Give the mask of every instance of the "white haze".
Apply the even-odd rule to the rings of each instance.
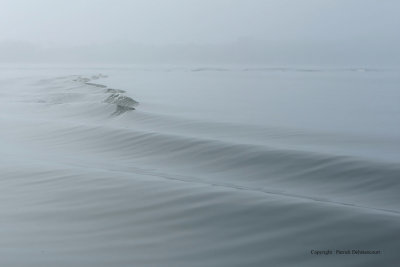
[[[398,31],[400,24],[398,13],[400,2],[395,0],[378,1],[370,0],[305,0],[299,1],[279,0],[213,0],[85,0],[72,0],[68,1],[54,0],[2,0],[0,12],[0,62],[120,63],[176,63],[298,65],[397,66],[400,59],[398,49],[400,42]]]
[[[0,0],[0,267],[247,267],[276,266],[281,267],[400,266],[400,131],[399,0],[141,0]]]

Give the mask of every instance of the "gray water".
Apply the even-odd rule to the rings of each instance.
[[[0,77],[0,199],[0,265],[6,266],[395,266],[400,260],[398,253],[400,234],[400,164],[400,76],[398,70],[345,68],[198,67],[149,67],[115,66],[83,68],[84,67],[43,67],[3,68]],[[337,254],[336,250],[355,250],[378,251],[377,255]],[[332,251],[332,255],[315,255],[316,251]]]

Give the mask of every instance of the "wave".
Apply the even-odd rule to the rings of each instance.
[[[20,188],[12,194],[3,195],[3,199],[19,209],[3,209],[5,218],[16,218],[17,222],[9,219],[1,224],[8,232],[0,241],[3,246],[1,262],[9,265],[28,266],[46,264],[85,266],[89,265],[104,266],[114,265],[123,266],[261,266],[267,264],[286,266],[317,266],[326,265],[375,266],[382,263],[388,265],[398,260],[397,252],[393,252],[399,237],[399,217],[384,213],[371,215],[349,207],[336,207],[260,194],[248,194],[247,192],[218,187],[158,179],[151,176],[132,173],[108,172],[85,168],[81,169],[48,167],[41,169],[24,167],[10,171],[1,170],[7,179],[1,186],[5,189]],[[383,255],[370,257],[358,256],[333,256],[329,259],[311,254],[311,250],[332,250],[334,254],[336,249],[373,249],[380,250]],[[26,235],[35,239],[35,247],[27,240]],[[23,258],[18,255],[30,256],[29,264]],[[30,176],[29,180],[15,179]]]
[[[397,204],[400,199],[397,195],[400,188],[398,181],[400,170],[396,164],[372,159],[310,150],[282,145],[294,138],[303,143],[309,138],[314,142],[324,135],[311,135],[305,132],[297,132],[286,129],[268,129],[263,131],[246,126],[248,130],[243,132],[246,138],[229,138],[228,132],[243,131],[244,125],[209,123],[185,123],[181,120],[153,114],[138,113],[133,116],[121,117],[116,125],[112,120],[105,126],[94,123],[70,121],[67,128],[56,123],[51,131],[41,132],[37,140],[42,140],[46,143],[53,142],[58,146],[80,149],[85,148],[94,153],[126,162],[132,161],[132,166],[140,164],[143,170],[156,168],[167,177],[183,176],[181,180],[240,188],[256,191],[343,204],[398,212]],[[139,103],[125,95],[123,90],[111,89],[106,86],[89,85],[90,88],[102,88],[101,94],[95,90],[97,96],[105,93],[109,96],[103,101],[118,106],[112,115],[119,115],[134,108]],[[110,120],[104,114],[100,101],[92,101],[90,105],[85,101],[80,108],[75,107],[71,109],[81,117],[85,113],[90,121],[96,114],[100,120]],[[72,101],[82,97],[74,92],[79,89],[82,95],[82,87],[72,87],[68,86],[68,96]],[[156,129],[145,127],[149,120],[161,126]],[[77,77],[78,82],[87,84],[87,78]],[[257,141],[257,137],[254,133],[260,134],[262,138]],[[67,102],[65,96],[62,101]],[[281,142],[275,141],[282,138]],[[345,139],[344,143],[350,142]],[[132,124],[133,128],[127,125]]]
[[[112,114],[115,115],[120,115],[130,110],[135,110],[135,108],[134,107],[138,105],[138,102],[129,97],[124,95],[121,93],[111,93],[104,101],[104,102],[114,104],[117,106],[117,110]]]
[[[108,96],[104,100],[104,97],[101,102],[115,105],[115,111],[110,115],[116,116],[135,109],[139,102],[126,95],[126,91],[125,90],[109,88],[103,84],[90,82],[90,81],[108,77],[106,75],[100,74],[91,76],[91,78],[79,76],[70,76],[47,80],[43,80],[37,84],[41,86],[47,84],[51,92],[47,92],[43,97],[48,99],[46,100],[40,99],[36,102],[43,103],[57,104],[74,103],[79,103],[91,99],[94,104],[100,102],[96,99],[104,93]],[[88,91],[82,91],[82,87],[98,88],[103,89],[100,91],[96,90]],[[59,82],[60,79],[65,84],[56,86],[55,81]],[[61,92],[55,92],[53,91],[58,88],[62,89]],[[71,81],[79,84],[79,87],[74,84],[69,84]],[[64,85],[68,83],[68,86]]]
[[[123,90],[110,88],[106,85],[90,82],[99,79],[104,75],[75,76],[43,80],[26,90],[16,91],[13,97],[7,95],[0,100],[10,112],[0,114],[1,177],[2,199],[0,206],[2,211],[0,248],[0,264],[6,266],[293,266],[390,266],[399,261],[397,246],[400,235],[400,193],[400,169],[398,164],[323,150],[315,151],[306,147],[295,148],[285,145],[290,140],[319,140],[324,143],[332,139],[328,136],[280,128],[263,129],[244,125],[188,121],[175,117],[137,110],[109,116],[117,106],[135,107],[138,103]],[[338,255],[336,250],[379,250],[379,255]],[[331,255],[316,255],[315,251],[331,251]]]
[[[149,169],[157,168],[168,177],[182,176],[182,180],[238,188],[245,188],[249,190],[293,196],[303,198],[361,206],[374,209],[386,209],[398,213],[397,204],[400,199],[398,193],[400,186],[398,179],[400,175],[400,168],[394,164],[362,160],[350,157],[291,150],[270,147],[231,143],[215,140],[195,138],[151,132],[94,126],[79,125],[73,128],[55,130],[50,134],[42,133],[40,138],[58,145],[83,149],[105,157],[110,157],[126,163],[132,161],[132,166],[136,165],[145,166]]]

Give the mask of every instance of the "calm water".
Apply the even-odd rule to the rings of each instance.
[[[132,67],[113,66],[90,68],[57,67],[25,68],[2,68],[0,83],[0,175],[1,191],[0,264],[7,266],[330,266],[391,266],[400,260],[397,252],[400,236],[400,168],[398,163],[400,159],[400,76],[397,70],[371,69],[274,68]],[[357,250],[380,251],[380,255],[337,255],[335,250]],[[314,255],[311,250],[331,250],[333,255]]]

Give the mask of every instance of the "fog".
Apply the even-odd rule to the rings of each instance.
[[[399,0],[0,0],[0,267],[92,267],[155,267],[243,267],[278,266],[288,267],[399,266],[400,214],[400,35]]]
[[[305,0],[299,1],[279,0],[217,0],[149,0],[72,0],[68,1],[56,0],[2,0],[0,12],[0,62],[68,62],[119,63],[197,63],[289,65],[293,64],[312,65],[363,65],[374,66],[397,65],[400,59],[398,48],[400,44],[400,38],[397,32],[400,27],[400,20],[397,13],[400,8],[400,2],[395,0],[378,1],[374,0]]]

